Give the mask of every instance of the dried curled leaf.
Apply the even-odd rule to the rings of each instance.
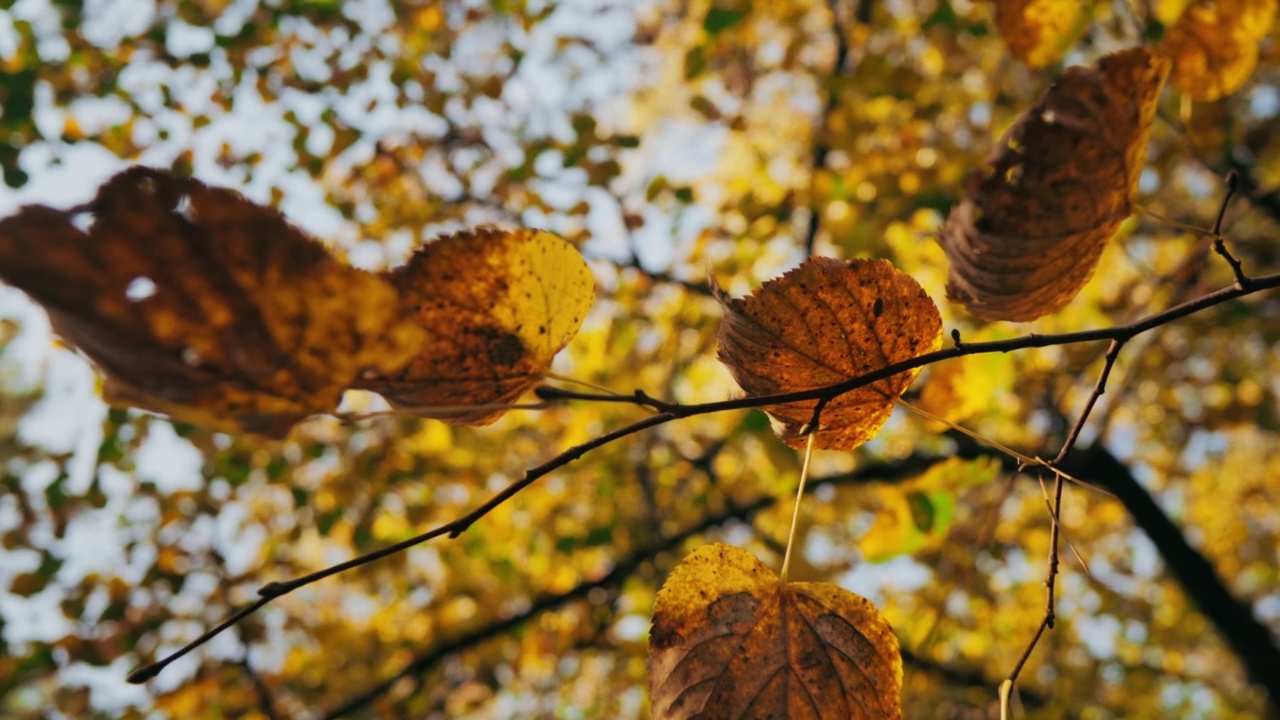
[[[1040,68],[1058,61],[1085,27],[1087,5],[1076,0],[996,0],[996,25],[1014,57],[1022,61],[1032,68]]]
[[[650,694],[654,717],[661,720],[691,718],[782,718],[881,719],[899,718],[902,667],[896,635],[869,600],[826,583],[784,583],[746,550],[718,543],[702,547],[683,560],[664,585],[657,598],[648,659]]]
[[[952,210],[938,237],[951,265],[948,298],[966,305],[972,314],[985,319],[1028,321],[1064,307],[1090,279],[1105,245],[1129,214],[1146,153],[1149,127],[1170,61],[1145,48],[1135,48],[1103,57],[1094,67],[1070,67],[1041,100],[1012,126],[988,160],[985,174],[971,177],[964,200]]]
[[[486,228],[450,236],[425,245],[404,265],[388,274],[418,324],[427,330],[432,340],[426,351],[395,372],[363,375],[357,387],[381,393],[399,409],[453,423],[488,424],[503,414],[505,406],[542,380],[554,357],[576,333],[594,298],[594,280],[584,258],[568,243],[552,233],[527,229],[508,231]]]
[[[1173,59],[1171,83],[1180,91],[1199,101],[1213,101],[1237,91],[1253,72],[1258,62],[1260,44],[1269,32],[1277,14],[1277,0],[1197,0],[1189,5],[1161,41],[1160,50]]]
[[[394,287],[375,275],[347,266],[273,210],[256,205],[239,194],[154,169],[135,167],[111,178],[88,207],[71,211],[29,205],[0,223],[0,279],[23,290],[47,309],[56,332],[91,358],[106,375],[104,392],[109,402],[136,406],[227,431],[282,438],[294,423],[311,414],[333,411],[345,390],[362,371],[389,372],[419,352],[425,333],[404,318]]]
[[[748,395],[756,396],[798,391],[833,385],[937,349],[941,342],[941,320],[936,306],[920,286],[885,260],[852,260],[846,263],[830,258],[812,258],[796,269],[766,284],[745,299],[730,299],[716,288],[725,316],[719,333],[719,356]],[[895,398],[902,394],[919,372],[906,371],[835,398],[824,407],[814,445],[821,449],[849,450],[871,439],[891,414]],[[807,442],[799,431],[811,420],[816,401],[772,405],[764,408],[781,423],[780,436],[795,448]]]

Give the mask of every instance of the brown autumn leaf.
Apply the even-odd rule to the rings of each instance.
[[[1066,50],[1086,27],[1088,5],[1077,0],[995,0],[996,25],[1014,57],[1022,61],[1032,68],[1040,68],[1060,60]]]
[[[975,316],[991,320],[1028,321],[1064,307],[1091,277],[1106,243],[1132,211],[1132,201],[1145,159],[1149,128],[1170,61],[1146,48],[1134,48],[1103,57],[1094,67],[1070,67],[1033,108],[1023,113],[988,158],[984,173],[971,176],[964,200],[952,210],[938,237],[951,265],[947,297],[966,305]]]
[[[811,389],[836,384],[937,349],[941,342],[941,321],[937,308],[919,284],[884,260],[841,260],[815,257],[743,299],[731,299],[715,288],[725,314],[719,336],[719,357],[750,397]],[[824,449],[849,450],[869,440],[890,417],[894,403],[920,371],[916,368],[836,397],[823,408],[814,446]],[[812,418],[815,400],[765,407],[780,424],[779,435],[792,447],[802,447],[808,439],[799,432]]]
[[[88,206],[66,211],[30,205],[0,222],[0,277],[44,306],[57,333],[93,360],[106,375],[104,394],[111,403],[133,405],[218,429],[281,438],[303,417],[334,410],[343,392],[362,371],[390,372],[419,352],[424,332],[404,319],[395,289],[380,277],[348,266],[273,210],[256,205],[239,194],[155,169],[134,167],[111,178]]]
[[[659,720],[755,718],[884,719],[899,718],[902,671],[898,642],[891,628],[869,600],[827,583],[784,583],[749,552],[720,543],[700,547],[677,567],[658,594],[649,645],[648,668],[653,716]]]
[[[1173,66],[1170,81],[1178,90],[1198,101],[1213,101],[1237,91],[1253,72],[1258,62],[1260,44],[1269,32],[1277,14],[1277,0],[1196,0],[1187,7],[1162,39],[1159,49],[1173,59]]]
[[[525,229],[510,231],[486,228],[450,236],[425,245],[405,264],[386,275],[400,293],[416,323],[428,331],[433,341],[426,351],[395,372],[363,375],[357,387],[381,393],[398,409],[453,423],[480,425],[492,422],[505,412],[505,407],[542,380],[554,357],[576,333],[594,298],[594,280],[584,259],[569,243],[549,232]]]

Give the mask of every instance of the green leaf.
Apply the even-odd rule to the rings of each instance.
[[[729,8],[714,6],[710,9],[704,19],[703,28],[709,34],[714,36],[738,24],[749,14],[750,8],[749,4],[744,8]]]

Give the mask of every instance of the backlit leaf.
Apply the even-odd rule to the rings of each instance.
[[[428,331],[431,341],[428,350],[394,373],[363,375],[358,387],[381,393],[398,408],[420,415],[462,424],[485,424],[496,420],[505,410],[499,406],[513,402],[543,378],[555,356],[576,333],[594,298],[594,280],[584,259],[568,242],[548,232],[532,230],[505,231],[487,228],[443,238],[421,248],[406,264],[387,275],[411,310],[417,323]]]
[[[1160,50],[1174,59],[1170,82],[1180,91],[1199,101],[1212,101],[1235,92],[1251,75],[1258,62],[1259,46],[1274,22],[1277,10],[1277,0],[1197,0],[1188,6],[1162,40]]]
[[[846,262],[818,257],[768,283],[745,299],[731,299],[717,290],[725,315],[720,332],[719,356],[748,395],[755,396],[803,390],[831,385],[937,349],[941,341],[941,321],[936,306],[917,283],[884,260],[853,260]],[[869,440],[891,415],[895,398],[904,392],[919,371],[906,371],[835,398],[823,410],[815,443],[817,448],[849,450]],[[769,406],[765,409],[781,423],[779,433],[788,444],[800,448],[806,441],[799,431],[811,420],[815,401]]]
[[[648,660],[651,703],[654,717],[664,720],[682,718],[899,718],[902,668],[896,636],[869,600],[827,583],[784,583],[749,552],[722,543],[700,547],[677,567],[657,596]]]
[[[1103,57],[1094,67],[1072,67],[1011,127],[988,160],[985,174],[972,176],[964,200],[952,210],[938,237],[951,263],[947,294],[980,318],[1027,321],[1064,307],[1090,279],[1106,243],[1132,211],[1132,201],[1145,159],[1149,127],[1170,61],[1148,49],[1136,48]]]
[[[1066,50],[1083,29],[1087,5],[1076,0],[996,0],[996,24],[1011,53],[1030,67],[1040,68],[1058,61]]]
[[[83,211],[64,211],[33,205],[0,222],[0,278],[21,289],[45,307],[58,334],[89,356],[106,375],[104,394],[109,402],[136,406],[214,428],[278,438],[307,415],[332,411],[361,371],[389,371],[404,364],[421,347],[424,332],[403,319],[395,288],[378,276],[347,266],[275,211],[254,204],[237,193],[153,169],[136,167],[114,176]]]

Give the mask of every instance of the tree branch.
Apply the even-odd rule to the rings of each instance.
[[[827,400],[906,371],[955,357],[1106,340],[1125,342],[1137,335],[1216,305],[1280,286],[1280,273],[1250,279],[1248,288],[1236,284],[1129,323],[1106,328],[1050,335],[1033,334],[1005,340],[963,344],[925,354],[828,386],[800,391],[703,403],[683,404],[659,400],[637,390],[634,403],[656,409],[658,413],[568,449],[530,470],[468,514],[410,539],[289,581],[269,583],[259,590],[260,600],[236,613],[230,618],[167,658],[137,670],[127,678],[133,683],[143,682],[153,677],[169,663],[208,641],[278,597],[304,586],[396,553],[443,535],[454,538],[501,504],[542,477],[580,458],[588,452],[623,438],[678,419],[719,412],[794,402]]]
[[[1098,443],[1066,460],[1064,468],[1076,473],[1083,473],[1111,492],[1123,503],[1138,527],[1146,533],[1161,554],[1169,571],[1177,580],[1199,611],[1214,624],[1228,645],[1240,659],[1251,681],[1264,687],[1274,703],[1280,701],[1280,650],[1271,631],[1255,617],[1250,606],[1235,599],[1208,559],[1190,545],[1181,531],[1161,509],[1150,494],[1138,483],[1127,466]]]

